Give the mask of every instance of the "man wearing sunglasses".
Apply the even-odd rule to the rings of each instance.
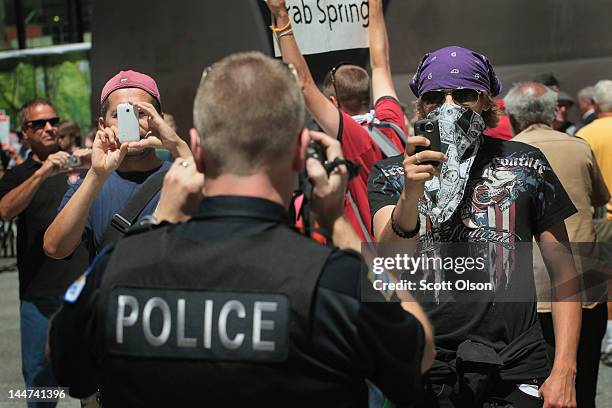
[[[447,47],[425,55],[411,83],[411,89],[418,98],[417,106],[420,119],[437,120],[442,151],[424,150],[415,153],[415,147],[429,147],[429,139],[418,135],[409,139],[406,153],[377,163],[370,176],[369,191],[374,233],[379,244],[395,244],[408,254],[438,258],[447,250],[483,264],[469,272],[452,267],[424,266],[415,275],[429,283],[451,283],[463,279],[490,283],[493,287],[483,290],[465,290],[460,286],[445,290],[430,286],[430,290],[414,291],[415,298],[423,303],[434,326],[438,361],[429,374],[430,400],[425,406],[452,406],[575,407],[576,354],[581,320],[580,304],[577,300],[576,272],[564,222],[576,209],[543,153],[537,148],[521,143],[482,137],[484,130],[498,125],[497,106],[492,98],[501,92],[502,87],[488,59],[482,54],[460,47]],[[553,369],[547,366],[546,346],[538,320],[531,248],[535,237],[549,270],[552,287],[567,290],[561,300],[552,304],[556,348]]]
[[[19,281],[22,369],[26,387],[47,387],[57,385],[44,355],[44,341],[50,316],[61,305],[61,295],[79,273],[81,269],[61,261],[54,260],[46,256],[42,249],[44,232],[55,216],[57,207],[68,188],[67,170],[66,165],[69,154],[59,150],[57,135],[58,115],[51,102],[44,99],[36,99],[25,104],[20,113],[23,139],[29,143],[32,152],[23,163],[8,171],[0,181],[0,217],[6,222],[18,216],[17,247],[17,257]]]
[[[355,205],[353,207],[347,198],[345,214],[362,241],[370,238],[371,227],[367,194],[367,182],[370,171],[375,162],[383,158],[382,152],[367,130],[362,127],[360,117],[364,118],[371,110],[370,85],[370,78],[366,70],[358,66],[347,64],[337,64],[325,78],[322,92],[317,85],[290,29],[278,34],[279,43],[284,61],[295,66],[303,86],[303,92],[308,109],[315,120],[327,135],[335,136],[341,142],[345,157],[361,166],[359,175],[349,182],[349,194]],[[398,99],[392,80],[389,62],[389,47],[381,0],[369,0],[369,11],[370,60],[372,73],[371,84],[372,97],[375,102],[374,110],[376,119],[394,124],[406,135],[404,114]],[[275,26],[280,27],[290,27],[291,22],[284,0],[269,0],[267,4],[273,14]],[[399,151],[403,151],[402,143],[398,135],[391,129],[379,129],[389,144]]]

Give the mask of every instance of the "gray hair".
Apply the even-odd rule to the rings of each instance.
[[[589,86],[584,88],[583,88],[578,92],[577,97],[579,99],[594,101],[594,98],[595,90],[594,86]]]
[[[49,99],[43,98],[35,98],[25,103],[21,108],[19,114],[20,123],[23,130],[29,121],[29,114],[31,109],[40,105],[50,106],[57,114],[57,111],[53,103]]]
[[[608,112],[612,111],[612,80],[600,80],[595,86],[595,91],[594,100],[597,104],[601,112]]]
[[[506,112],[512,117],[521,131],[534,124],[542,124],[551,125],[555,117],[555,111],[557,104],[557,92],[547,87],[543,94],[537,96],[531,91],[524,92],[520,89],[530,84],[527,83],[518,83],[513,86],[504,99]]]

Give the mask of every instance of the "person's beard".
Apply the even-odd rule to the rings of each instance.
[[[150,154],[152,153],[150,152],[155,150],[152,148],[136,148],[132,149],[128,148],[128,151],[126,155],[126,158],[137,159],[143,158]]]

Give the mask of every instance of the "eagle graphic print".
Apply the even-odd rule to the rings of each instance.
[[[558,204],[567,206],[568,197],[544,156],[539,150],[518,142],[500,142],[487,140],[483,145],[473,166],[462,201],[452,217],[438,226],[434,226],[427,212],[425,198],[420,199],[419,208],[421,227],[417,252],[431,257],[442,256],[439,252],[440,243],[460,242],[488,244],[470,247],[470,257],[479,256],[486,260],[488,277],[480,277],[493,284],[497,292],[504,289],[509,285],[516,270],[516,244],[521,241],[530,243],[537,227],[533,220],[551,218],[550,214]],[[369,193],[373,214],[385,205],[397,202],[403,188],[404,177],[401,156],[378,162],[370,178]],[[423,269],[423,275],[425,279],[437,282],[444,280],[444,271]],[[447,177],[452,177],[452,173],[447,173]]]

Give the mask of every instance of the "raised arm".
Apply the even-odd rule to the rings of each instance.
[[[386,26],[383,13],[382,0],[369,0],[369,30],[370,52],[370,62],[372,73],[372,86],[373,100],[376,101],[382,97],[386,96],[390,96],[398,99],[397,94],[392,79],[389,54],[389,44]]]
[[[326,134],[336,138],[339,130],[340,120],[338,110],[333,104],[320,90],[314,80],[307,64],[302,54],[292,33],[291,34],[279,36],[279,44],[282,55],[284,61],[293,65],[297,71],[302,88],[307,107],[311,114]],[[284,27],[290,24],[290,18],[285,4],[285,0],[268,0],[267,3],[273,17],[273,23],[277,27]]]
[[[403,238],[394,232],[393,225],[399,231],[406,233],[416,230],[418,219],[418,202],[424,191],[424,186],[427,181],[432,179],[438,172],[434,166],[420,163],[429,161],[442,162],[447,159],[443,153],[430,150],[426,150],[415,154],[415,146],[429,146],[429,140],[421,136],[414,136],[409,139],[406,148],[403,161],[404,173],[403,189],[395,205],[388,205],[379,209],[373,217],[373,230],[376,242],[389,244],[402,243],[412,246],[416,240]]]
[[[118,131],[115,127],[97,131],[92,150],[92,165],[81,185],[45,232],[43,247],[46,254],[51,258],[62,259],[72,254],[80,242],[91,206],[108,178],[121,163],[127,152],[128,147],[126,143],[120,146],[115,136]]]

